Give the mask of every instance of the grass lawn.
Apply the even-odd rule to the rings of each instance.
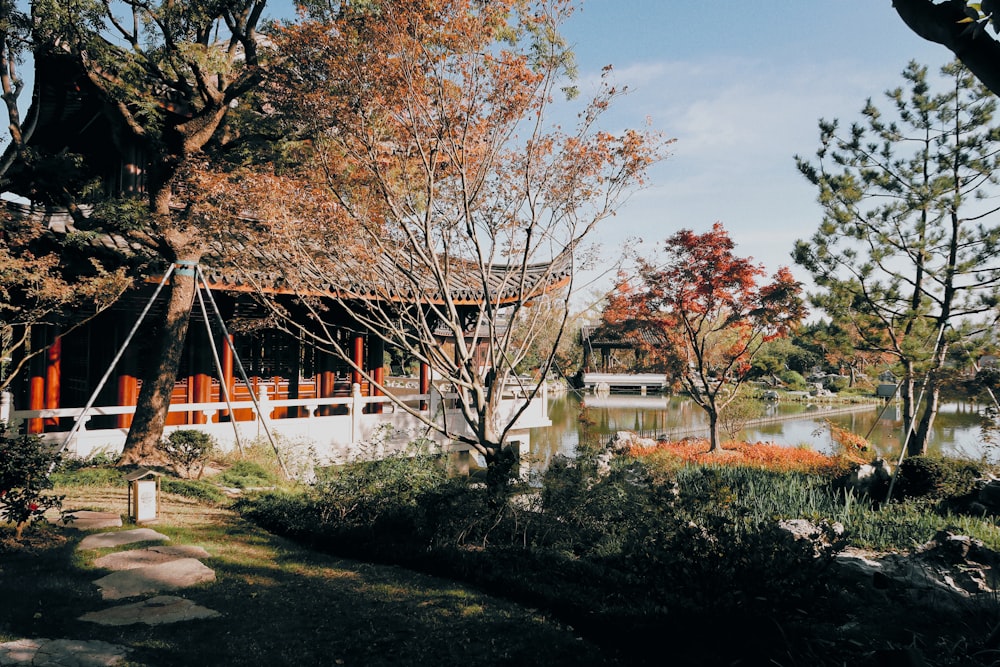
[[[78,552],[74,548],[84,534],[76,530],[45,529],[27,535],[26,544],[13,546],[8,532],[0,535],[0,642],[27,637],[97,639],[128,646],[133,665],[429,665],[608,665],[616,662],[594,645],[578,638],[574,631],[534,611],[451,582],[394,567],[365,564],[317,553],[257,528],[226,509],[163,493],[159,523],[149,526],[169,536],[172,544],[201,545],[213,555],[204,562],[215,570],[218,581],[176,593],[223,614],[220,618],[157,626],[107,627],[75,620],[84,613],[109,607],[91,582],[108,572],[91,566],[92,560],[110,550]],[[125,488],[56,488],[65,495],[64,508],[125,512]]]

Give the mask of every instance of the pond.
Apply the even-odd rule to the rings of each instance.
[[[703,410],[687,398],[676,396],[644,396],[616,394],[602,396],[571,393],[550,398],[549,413],[552,424],[549,428],[533,429],[531,434],[532,450],[538,466],[544,467],[555,454],[573,455],[580,441],[589,437],[606,437],[620,430],[632,431],[651,437],[666,435],[671,438],[707,436],[707,419]],[[890,404],[883,412],[883,403],[875,403],[845,412],[842,405],[814,405],[806,403],[781,401],[768,406],[769,416],[777,417],[777,421],[761,423],[742,431],[736,439],[752,442],[770,442],[790,446],[806,446],[828,454],[834,450],[826,419],[853,433],[867,437],[881,455],[894,460],[899,456],[902,437],[898,406]],[[943,405],[936,420],[930,444],[932,453],[960,456],[1000,458],[997,447],[984,443],[982,424],[983,403],[951,402]]]

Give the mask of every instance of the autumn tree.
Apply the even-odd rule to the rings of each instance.
[[[94,234],[113,233],[128,239],[130,251],[140,255],[153,273],[162,273],[170,263],[198,264],[216,233],[211,227],[222,223],[203,202],[197,184],[204,175],[227,165],[229,151],[239,138],[237,128],[229,121],[234,114],[246,112],[237,104],[259,84],[260,45],[257,30],[265,5],[265,0],[221,0],[217,2],[121,0],[36,0],[31,3],[30,49],[37,61],[43,58],[62,63],[83,75],[81,86],[101,100],[116,149],[123,155],[137,157],[132,169],[137,177],[133,195],[101,201],[92,209],[81,205],[95,194],[92,189],[60,182],[38,193],[37,165],[30,164],[22,176],[36,192],[72,215],[76,229]],[[166,306],[159,327],[159,341],[145,367],[135,415],[120,461],[132,464],[159,456],[157,449],[174,384],[195,291],[193,270],[176,270],[166,290]]]
[[[273,35],[280,59],[269,73],[268,102],[303,141],[295,147],[303,163],[297,177],[320,183],[337,207],[327,220],[312,221],[274,215],[266,234],[282,242],[281,283],[300,294],[298,317],[272,300],[282,326],[349,361],[323,306],[304,298],[317,274],[339,286],[335,305],[358,329],[425,363],[454,388],[463,419],[455,425],[402,406],[430,427],[475,448],[491,467],[504,458],[506,439],[519,413],[503,414],[500,400],[526,354],[532,353],[543,378],[560,346],[568,315],[573,272],[585,240],[640,182],[648,165],[660,157],[662,143],[657,136],[634,130],[613,134],[598,128],[601,115],[622,92],[604,78],[593,102],[580,106],[577,127],[564,132],[549,114],[572,68],[572,55],[557,30],[573,9],[568,1],[405,0],[398,2],[333,3]],[[342,225],[353,225],[357,232],[349,245],[327,244],[325,236]],[[545,307],[533,309],[531,303],[546,294]],[[545,350],[530,345],[545,333]],[[521,388],[533,397],[535,386]]]
[[[956,336],[955,322],[989,324],[997,315],[1000,266],[996,260],[1000,228],[990,222],[999,209],[990,201],[1000,165],[1000,129],[994,123],[996,99],[957,62],[941,69],[948,83],[940,93],[931,92],[926,69],[912,62],[903,73],[904,85],[886,93],[894,113],[887,116],[869,100],[862,111],[863,120],[841,133],[838,122],[820,122],[821,145],[814,164],[798,158],[799,171],[817,187],[825,217],[811,240],[796,243],[795,260],[810,271],[821,291],[812,299],[836,320],[849,324],[863,340],[861,348],[892,355],[901,369],[903,410],[911,455],[924,452],[937,409],[949,345]]]
[[[734,254],[734,244],[721,223],[715,223],[711,231],[701,234],[683,229],[666,240],[662,259],[640,261],[639,282],[619,310],[626,318],[659,328],[671,340],[671,348],[665,351],[676,358],[683,387],[709,417],[711,451],[720,451],[720,415],[740,394],[739,389],[749,377],[753,360],[768,342],[788,335],[806,314],[800,295],[801,288],[787,268],[780,268],[766,285],[758,282],[766,275],[762,266]]]

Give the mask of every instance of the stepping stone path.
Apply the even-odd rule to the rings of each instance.
[[[198,559],[211,557],[203,548],[194,546],[170,546],[157,545],[106,554],[92,561],[95,567],[114,571],[94,581],[105,600],[116,600],[150,594],[157,594],[148,599],[86,613],[79,620],[110,626],[139,624],[154,625],[218,617],[219,613],[181,597],[158,594],[164,591],[172,591],[215,580],[215,572]],[[123,663],[127,658],[127,648],[101,641],[35,638],[0,643],[0,666],[109,667]],[[169,541],[168,537],[149,528],[99,533],[86,536],[78,545],[77,550],[111,548],[144,542]],[[70,528],[85,530],[121,527],[121,518],[116,513],[74,512],[74,520],[58,524]]]

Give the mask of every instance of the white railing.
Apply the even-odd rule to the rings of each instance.
[[[179,424],[165,427],[165,433],[183,429],[196,429],[211,433],[226,450],[240,442],[266,436],[265,428],[283,438],[309,442],[329,458],[337,458],[345,449],[380,438],[394,440],[404,443],[421,436],[441,440],[425,420],[446,423],[451,432],[466,430],[459,410],[454,407],[458,394],[439,392],[436,388],[427,394],[412,394],[393,398],[386,396],[362,396],[359,385],[355,384],[350,397],[309,398],[273,400],[269,398],[267,388],[262,386],[258,400],[170,404],[169,413],[201,413],[205,423]],[[87,423],[95,416],[134,415],[135,406],[97,406],[85,411],[83,407],[11,411],[11,421],[15,423],[33,419],[50,419],[83,420],[67,446],[68,451],[79,456],[89,456],[95,450],[121,450],[128,428],[87,429]],[[516,421],[513,430],[519,432],[532,428],[549,426],[547,389],[543,386]],[[501,408],[501,419],[511,419],[516,410],[527,401],[524,391],[506,392]],[[67,425],[65,430],[43,433],[44,440],[62,444],[72,426]],[[253,414],[250,420],[220,421],[222,414],[248,410]],[[274,417],[275,409],[304,408],[307,415]],[[336,408],[344,414],[324,415],[325,408]],[[415,415],[398,405],[400,401],[404,403]],[[377,410],[366,410],[366,406],[382,406]]]

